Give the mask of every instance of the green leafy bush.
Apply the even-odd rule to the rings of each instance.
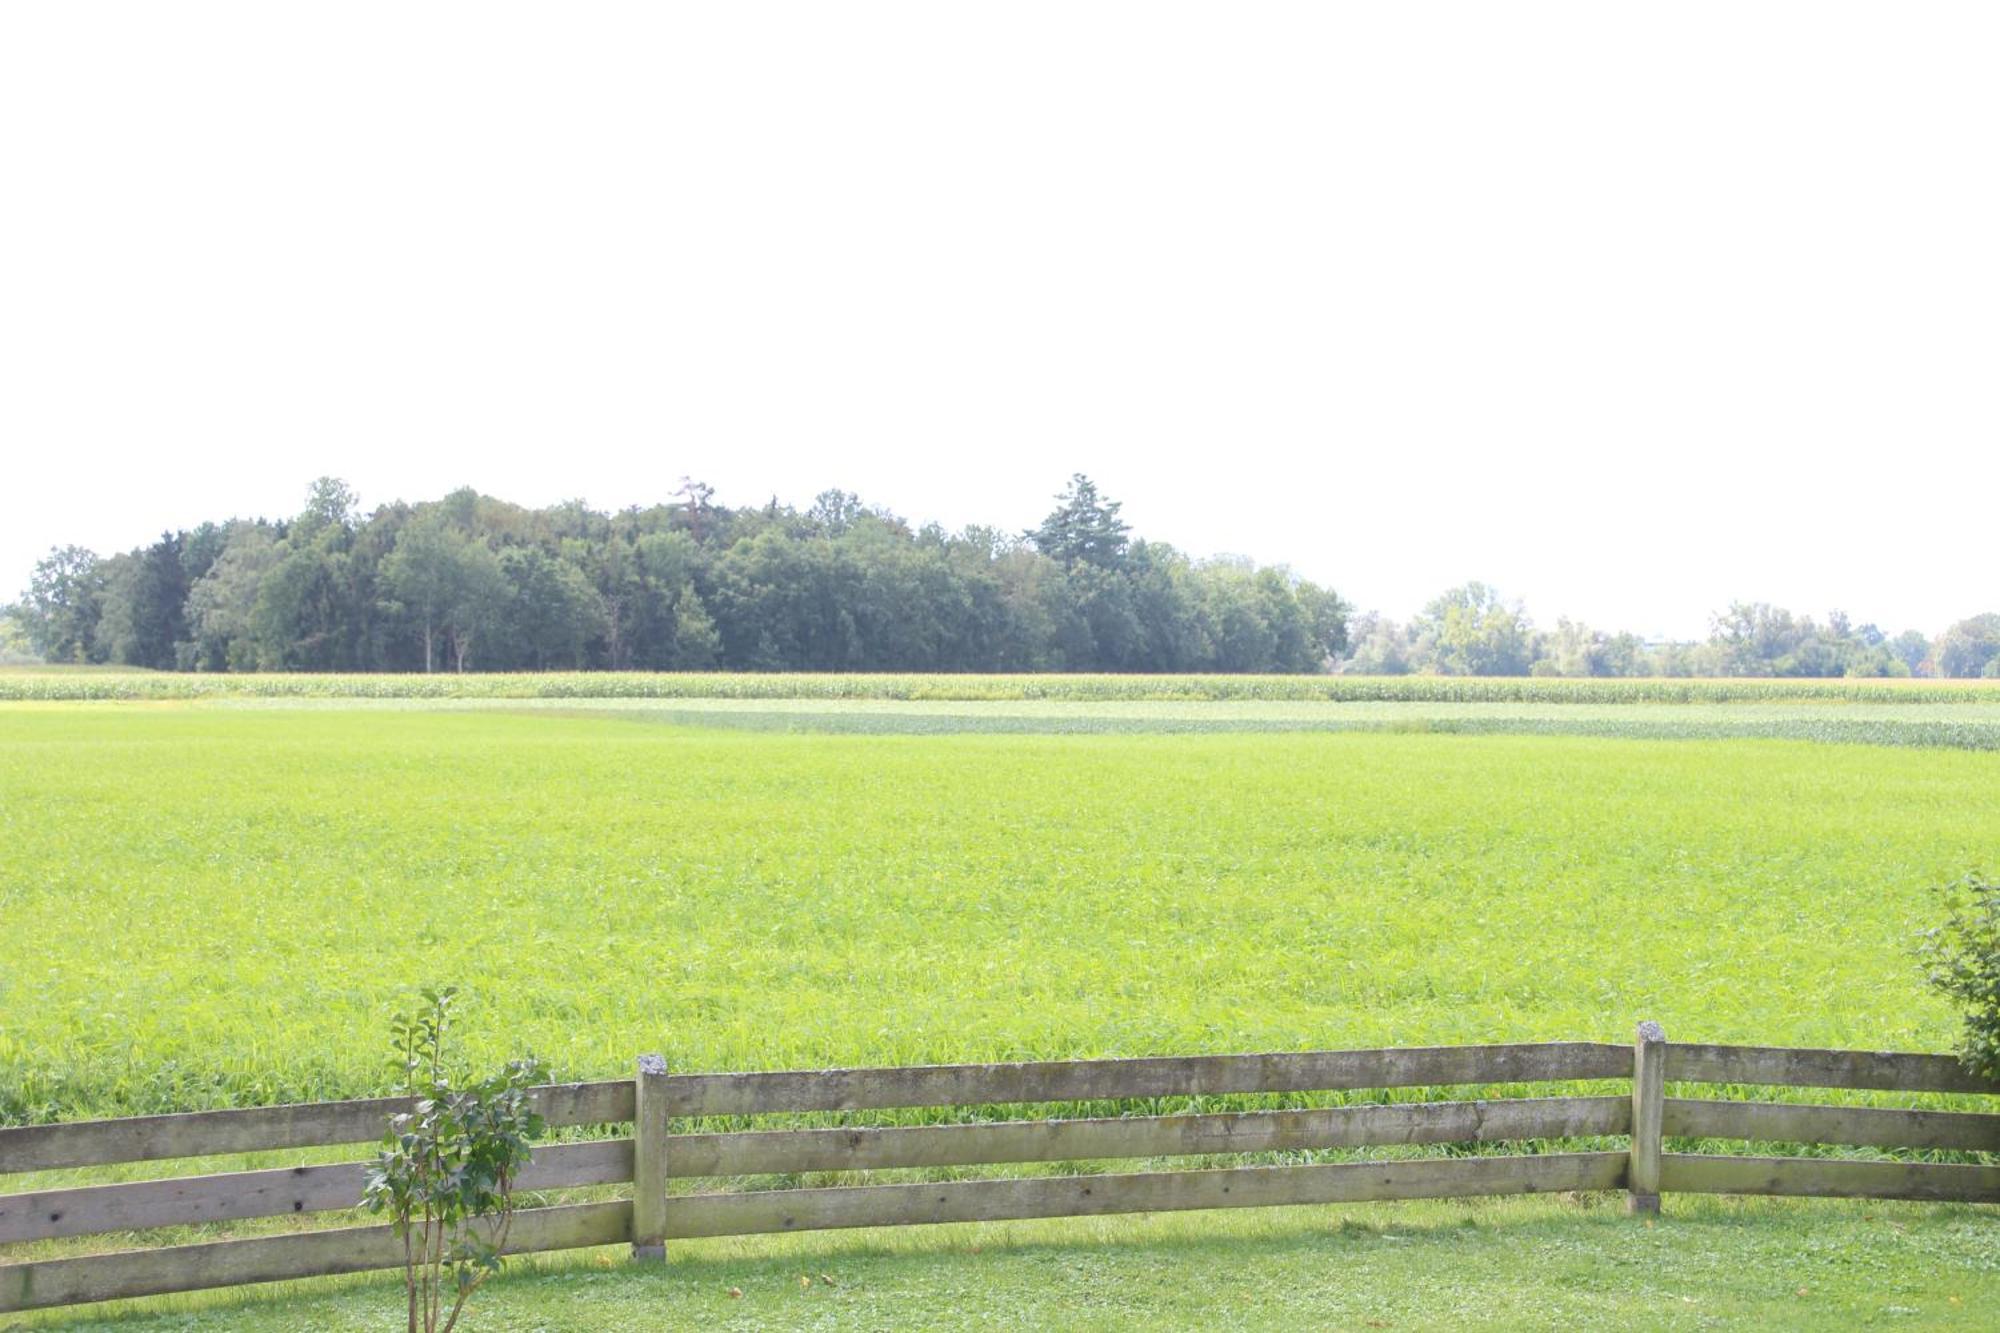
[[[1952,887],[1947,896],[1949,912],[1944,923],[1924,934],[1923,952],[1931,985],[1963,1006],[1964,1026],[1960,1055],[1968,1070],[2000,1082],[2000,882],[1973,876]]]
[[[385,1144],[369,1174],[364,1199],[370,1210],[389,1213],[403,1247],[410,1333],[450,1333],[474,1290],[499,1268],[514,1214],[512,1191],[518,1169],[529,1160],[531,1141],[545,1126],[527,1096],[540,1071],[533,1058],[508,1063],[499,1073],[468,1083],[457,1078],[445,1051],[456,989],[424,990],[422,1007],[397,1022],[395,1029],[400,1091],[418,1098],[414,1110],[394,1116]],[[443,1308],[448,1285],[453,1299],[448,1312]]]

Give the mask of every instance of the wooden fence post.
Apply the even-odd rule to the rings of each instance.
[[[1664,1100],[1666,1035],[1658,1022],[1646,1021],[1638,1024],[1634,1049],[1633,1092],[1627,1211],[1634,1215],[1655,1215],[1659,1213]]]
[[[632,1258],[637,1261],[663,1261],[665,1257],[665,1234],[668,1169],[669,1108],[666,1093],[667,1066],[663,1057],[654,1053],[639,1056],[635,1084],[633,1207],[632,1212]]]

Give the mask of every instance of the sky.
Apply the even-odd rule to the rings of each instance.
[[[343,476],[369,506],[470,486],[521,503],[649,504],[694,475],[735,505],[843,488],[914,520],[1028,528],[1073,471],[1090,474],[1143,536],[1289,566],[1399,619],[1451,584],[1481,578],[1552,626],[1560,615],[1658,637],[1697,637],[1736,598],[1931,632],[2000,603],[1995,514],[2000,488],[2000,9],[1980,4],[985,4],[21,4],[0,6],[0,600],[54,543],[119,550],[209,518],[296,513],[312,477]]]

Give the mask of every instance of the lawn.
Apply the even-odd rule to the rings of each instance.
[[[1990,1208],[1682,1198],[1652,1227],[1620,1215],[1616,1201],[1590,1197],[1191,1214],[683,1244],[664,1269],[633,1269],[619,1252],[523,1262],[477,1297],[466,1327],[493,1331],[822,1328],[864,1329],[1399,1328],[1817,1329],[1866,1326],[1990,1329],[2000,1289]],[[82,1311],[61,1324],[136,1333],[225,1328],[233,1333],[370,1332],[393,1326],[401,1294],[394,1277],[291,1284],[282,1292],[209,1293],[154,1302],[158,1312],[103,1319]]]
[[[0,1118],[13,1122],[379,1092],[387,1011],[415,985],[455,980],[476,996],[467,1037],[482,1059],[533,1048],[563,1077],[623,1076],[647,1049],[688,1070],[1567,1038],[1626,1040],[1641,1017],[1680,1039],[1944,1050],[1954,1037],[1952,1014],[1924,992],[1912,948],[1935,886],[2000,859],[2000,755],[1976,750],[1739,740],[1325,731],[1069,734],[876,734],[677,725],[658,709],[279,707],[210,703],[0,705]],[[1258,1222],[1212,1217],[963,1229],[912,1239],[833,1238],[693,1247],[661,1277],[569,1266],[495,1291],[485,1324],[537,1328],[592,1291],[628,1310],[705,1310],[690,1321],[810,1322],[846,1313],[862,1325],[1047,1319],[1256,1322],[1263,1312],[1335,1323],[1626,1319],[1643,1309],[1619,1275],[1682,1284],[1707,1310],[1809,1324],[1815,1317],[1954,1317],[1950,1294],[1991,1307],[1997,1282],[1990,1211],[1885,1207],[1903,1231],[1876,1225],[1862,1205],[1681,1202],[1658,1231],[1562,1203],[1319,1210]],[[316,1325],[378,1309],[385,1286],[347,1284],[313,1297]],[[796,1293],[795,1254],[856,1265],[841,1286]],[[1794,1284],[1850,1304],[1816,1308],[1765,1280],[1789,1264],[1810,1275]],[[1667,1233],[1691,1238],[1656,1280],[1651,1249]],[[252,1303],[236,1315],[247,1326],[282,1326],[285,1309]],[[1371,1230],[1406,1216],[1407,1236],[1368,1240],[1340,1220]],[[1391,1298],[1438,1265],[1460,1276]]]

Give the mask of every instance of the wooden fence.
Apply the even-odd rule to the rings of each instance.
[[[733,1074],[670,1074],[658,1057],[642,1057],[635,1079],[539,1087],[533,1095],[551,1127],[633,1125],[632,1136],[543,1145],[518,1183],[529,1191],[632,1184],[630,1196],[518,1212],[508,1249],[522,1253],[630,1243],[636,1258],[658,1258],[672,1239],[836,1228],[1559,1191],[1626,1190],[1633,1212],[1657,1211],[1662,1192],[1725,1193],[2000,1202],[2000,1166],[1816,1157],[1709,1156],[1664,1151],[1665,1139],[1811,1143],[2000,1154],[2000,1114],[1666,1097],[1667,1083],[2000,1094],[1944,1055],[1668,1044],[1655,1024],[1641,1024],[1635,1044],[1559,1043]],[[0,1312],[400,1266],[403,1252],[386,1225],[365,1225],[0,1263]],[[368,1168],[359,1161],[47,1189],[0,1196],[0,1244],[355,1209]],[[328,1147],[377,1141],[404,1100],[376,1099],[0,1129],[0,1175],[268,1150]],[[1437,1089],[1629,1079],[1630,1093],[1096,1118],[706,1132],[688,1121],[788,1114],[1411,1088]],[[670,1193],[669,1180],[1427,1145],[1596,1139],[1626,1136],[1629,1148],[839,1186]]]

